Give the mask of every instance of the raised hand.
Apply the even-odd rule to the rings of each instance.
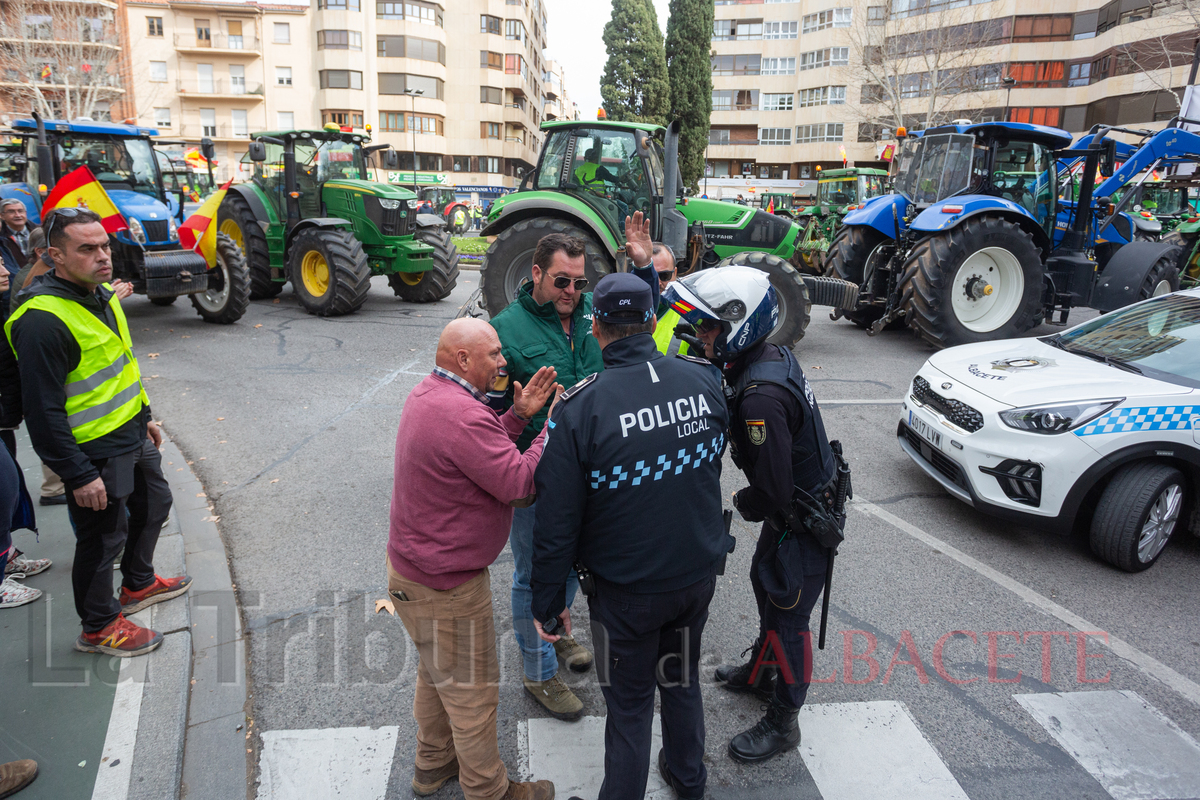
[[[525,387],[519,382],[514,381],[513,385],[514,395],[514,409],[517,415],[524,419],[530,419],[539,412],[554,390],[557,373],[553,367],[545,366],[538,370]]]
[[[646,266],[650,264],[652,259],[652,242],[650,234],[650,222],[649,217],[639,210],[630,217],[626,217],[625,226],[626,240],[626,252],[631,262],[631,266]]]

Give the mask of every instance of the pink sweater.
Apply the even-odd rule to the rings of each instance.
[[[393,568],[406,578],[441,592],[453,588],[476,576],[494,562],[507,540],[514,512],[509,503],[534,492],[534,474],[544,448],[545,428],[523,455],[514,444],[526,425],[511,409],[502,416],[471,396],[462,386],[432,374],[415,386],[404,404],[396,440],[388,554]]]

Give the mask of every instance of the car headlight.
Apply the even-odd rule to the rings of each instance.
[[[408,199],[407,204],[408,208],[413,209],[417,209],[421,202],[417,199]]]
[[[390,210],[394,210],[400,208],[401,202],[399,199],[389,199],[379,198],[379,202],[383,209]]]
[[[1073,430],[1095,419],[1121,403],[1126,398],[1111,398],[1071,403],[1011,409],[1000,412],[999,416],[1004,424],[1014,429],[1042,434],[1057,434]]]
[[[174,217],[168,217],[169,229],[169,234],[168,239],[173,242],[179,240],[178,227]]]
[[[131,217],[128,220],[128,225],[131,237],[139,244],[144,244],[148,241],[146,232],[141,222],[137,218]]]

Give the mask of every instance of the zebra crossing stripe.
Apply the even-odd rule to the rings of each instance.
[[[257,800],[296,800],[300,798],[353,798],[357,800],[385,800],[398,733],[398,726],[386,726],[375,729],[363,727],[267,731],[261,733],[263,745],[260,761],[260,778]]]
[[[1157,800],[1161,798],[1200,798],[1200,747],[1195,740],[1135,692],[1127,690],[1014,695],[1014,699],[1116,800]]]
[[[586,716],[574,722],[537,718],[518,724],[518,768],[522,780],[550,780],[555,784],[555,797],[567,798],[573,795],[589,798],[597,796],[604,778],[604,734],[606,717]],[[674,800],[674,793],[662,782],[657,769],[657,755],[661,745],[660,720],[656,714],[653,721],[649,776],[645,800]]]

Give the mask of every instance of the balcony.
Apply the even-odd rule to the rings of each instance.
[[[197,77],[177,81],[177,89],[182,99],[222,99],[255,104],[264,101],[264,90],[262,83],[248,83],[225,78],[215,78],[211,80],[203,80]]]
[[[513,124],[525,125],[529,120],[528,112],[524,106],[514,103],[510,104],[506,104],[504,108],[504,121]]]
[[[177,51],[189,53],[209,54],[214,53],[223,55],[238,56],[249,58],[260,58],[262,53],[261,41],[253,36],[236,36],[225,34],[212,34],[210,38],[200,39],[193,32],[188,33],[178,33],[174,35],[174,46]]]
[[[198,123],[190,122],[179,127],[179,135],[189,140],[198,140],[203,137],[211,138],[215,141],[249,141],[249,131],[235,130],[231,123],[221,123],[214,125],[205,125]]]

